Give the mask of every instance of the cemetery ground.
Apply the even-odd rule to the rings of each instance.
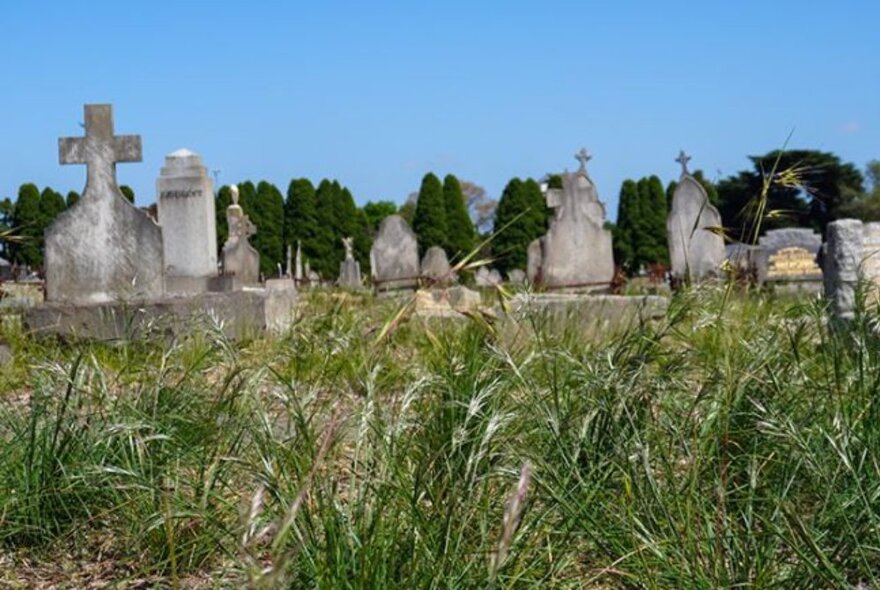
[[[163,336],[131,343],[61,343],[30,339],[12,325],[2,329],[16,356],[0,374],[0,587],[88,587],[553,588],[863,588],[880,586],[880,341],[878,315],[861,311],[845,329],[829,324],[823,302],[705,286],[675,295],[664,320],[599,337],[546,329],[535,316],[520,335],[478,316],[459,322],[424,321],[398,314],[399,305],[354,295],[304,294],[299,319],[287,335],[231,342],[209,324],[173,341]]]

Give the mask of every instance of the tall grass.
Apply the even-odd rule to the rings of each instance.
[[[880,349],[876,315],[864,311],[847,327],[828,325],[821,300],[796,302],[755,294],[746,299],[721,287],[678,293],[665,320],[600,340],[539,329],[530,340],[505,341],[483,324],[404,321],[377,340],[391,309],[315,295],[288,336],[233,344],[210,324],[177,341],[49,346],[13,334],[21,377],[4,381],[0,402],[0,546],[16,563],[0,582],[27,575],[28,563],[50,568],[57,554],[73,544],[113,562],[106,575],[117,580],[150,578],[155,584],[311,588],[720,588],[846,588],[879,586],[880,568]]]

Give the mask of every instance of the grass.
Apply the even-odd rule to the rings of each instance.
[[[396,313],[391,305],[314,295],[294,329],[284,337],[231,344],[211,325],[180,340],[133,343],[57,345],[28,339],[10,327],[3,335],[16,349],[16,363],[0,377],[0,586],[31,587],[41,582],[79,588],[102,582],[158,587],[353,588],[864,588],[880,586],[880,351],[876,315],[862,312],[848,328],[829,326],[821,300],[791,300],[708,288],[676,294],[666,320],[596,341],[543,329],[537,319],[533,338],[508,343],[484,323],[401,322],[385,333],[382,328]]]

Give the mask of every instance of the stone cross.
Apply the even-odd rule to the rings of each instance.
[[[85,105],[85,137],[59,138],[59,159],[61,164],[87,164],[87,181],[84,197],[92,191],[103,191],[110,190],[118,192],[115,167],[117,162],[140,162],[142,158],[141,136],[133,135],[114,136],[112,105]]]
[[[681,164],[682,168],[682,175],[689,175],[688,166],[688,162],[692,159],[684,150],[680,150],[680,154],[675,161]]]
[[[577,159],[580,163],[579,173],[580,172],[586,173],[586,165],[589,160],[592,159],[592,155],[584,148],[580,148],[582,149],[575,155],[575,159]]]
[[[342,239],[345,250],[345,260],[353,260],[353,237],[346,237]]]

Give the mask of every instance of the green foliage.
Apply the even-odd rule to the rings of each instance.
[[[447,243],[447,231],[446,208],[442,186],[438,177],[432,173],[428,173],[423,177],[416,205],[413,221],[413,229],[417,235],[420,253],[424,253],[427,249],[433,246],[445,247]]]
[[[862,195],[841,207],[841,217],[851,217],[867,221],[880,221],[880,160],[873,160],[866,165],[867,191]]]
[[[120,191],[123,195],[130,203],[135,204],[135,194],[133,190],[130,186],[124,185],[119,186]]]
[[[367,223],[369,224],[371,237],[375,235],[382,220],[391,215],[398,213],[398,208],[396,204],[390,201],[384,201],[372,202],[366,202],[362,209]]]
[[[445,205],[445,215],[447,230],[447,237],[444,247],[451,259],[456,260],[468,254],[475,247],[476,232],[468,211],[466,202],[458,179],[454,175],[450,174],[444,178],[443,187],[443,193]]]
[[[637,268],[636,263],[637,238],[634,221],[638,219],[639,192],[637,182],[627,178],[622,184],[619,195],[617,219],[613,231],[613,251],[615,264],[625,269],[630,270]]]
[[[66,207],[69,208],[73,206],[80,201],[80,194],[75,191],[68,191],[66,198]]]
[[[40,204],[41,224],[44,230],[52,224],[59,214],[65,210],[66,204],[64,197],[59,193],[47,187],[41,192],[40,199]]]
[[[239,185],[241,198],[240,203],[243,209],[257,228],[256,234],[251,237],[251,244],[260,254],[260,272],[267,277],[276,276],[279,263],[284,266],[285,258],[283,235],[284,209],[284,200],[280,191],[273,184],[261,180],[256,187],[248,181]]]
[[[45,227],[45,217],[42,213],[40,192],[36,185],[27,182],[20,187],[15,205],[12,223],[21,241],[11,245],[10,251],[14,261],[20,264],[36,267],[42,266],[43,260],[43,231]]]
[[[228,224],[226,216],[227,209],[232,203],[230,187],[225,185],[218,190],[215,202],[215,209],[217,233],[218,245],[218,253],[221,253],[223,246],[228,238]]]
[[[495,259],[495,266],[502,272],[506,273],[514,269],[525,270],[527,261],[527,250],[530,243],[546,233],[547,227],[548,213],[540,186],[532,179],[528,179],[524,182],[518,178],[514,178],[506,186],[498,203],[495,222],[495,235],[492,246]]]
[[[414,221],[416,208],[416,204],[415,200],[407,200],[399,209],[397,213],[411,226],[413,225]]]
[[[318,241],[319,229],[317,215],[317,202],[315,189],[311,181],[305,178],[291,180],[288,188],[285,206],[285,243],[291,245],[295,253],[299,241],[305,260],[317,259],[319,250]]]
[[[843,162],[835,154],[814,150],[793,150],[782,152],[776,150],[761,156],[750,156],[754,170],[742,171],[718,183],[719,208],[725,224],[734,236],[748,238],[743,232],[757,220],[762,230],[798,226],[812,227],[824,233],[827,222],[843,217],[864,192],[864,177],[853,164]]]

